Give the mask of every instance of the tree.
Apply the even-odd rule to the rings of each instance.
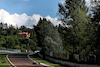
[[[98,0],[92,0],[91,3],[92,10],[91,10],[93,13],[93,18],[91,18],[93,23],[94,23],[95,26],[93,27],[97,29],[95,32],[97,33],[95,33],[96,35],[96,39],[95,48],[96,52],[95,52],[97,56],[97,61],[99,65],[100,63],[100,57],[99,59],[100,53],[100,23],[99,25],[100,21],[100,1]]]
[[[100,1],[96,0],[92,0],[91,3],[91,9],[92,7],[91,11],[93,12],[93,16],[92,21],[98,24],[100,21]]]
[[[21,28],[18,28],[24,32],[26,32],[26,28],[27,30],[26,26],[22,25],[24,26],[19,27]]]
[[[64,38],[66,41],[67,42],[63,41],[65,43],[64,45],[69,52],[69,54],[70,52],[72,56],[71,59],[72,59],[74,54],[78,54],[85,55],[94,54],[95,52],[95,48],[94,48],[95,46],[96,36],[95,34],[96,28],[94,28],[94,24],[91,22],[90,17],[86,15],[88,10],[88,9],[85,5],[85,0],[66,0],[65,3],[57,5],[59,6],[59,12],[60,18],[62,22],[63,23],[68,25],[69,26],[64,28],[67,28],[63,31],[65,31],[65,35],[63,32],[64,36],[62,36],[66,38]],[[68,46],[69,48],[66,47]],[[69,17],[69,21],[68,19]]]
[[[13,25],[10,25],[8,29],[7,30],[7,31],[9,35],[13,35],[15,31],[15,29]]]
[[[67,54],[71,54],[70,49],[71,51],[70,47],[71,45],[69,44],[73,43],[74,40],[72,40],[72,36],[73,36],[71,32],[71,29],[69,28],[64,27],[60,24],[58,28],[59,33],[60,33],[63,45],[64,49],[65,49]]]
[[[66,42],[64,42],[68,45],[63,45],[67,47],[69,44],[70,46],[73,50],[69,50],[72,51],[69,53],[73,52],[71,53],[75,52],[73,51],[75,48],[76,44],[79,44],[77,43],[79,40],[80,39],[76,38],[79,33],[77,33],[78,30],[78,32],[80,31],[75,28],[79,28],[79,24],[81,28],[81,25],[83,28],[82,24],[84,21],[87,22],[88,22],[87,18],[85,18],[86,16],[87,11],[88,13],[88,9],[85,4],[85,0],[65,0],[65,2],[63,4],[61,3],[58,4],[59,8],[59,11],[60,19],[62,22],[63,23],[66,25],[67,24],[71,26],[70,28],[66,28],[66,34],[67,32],[66,36],[64,33],[64,35]],[[86,26],[84,24],[86,23],[83,24],[86,28]],[[78,15],[80,14],[83,16]],[[84,17],[84,19],[81,18]],[[69,22],[68,20],[69,18]]]
[[[6,45],[2,47],[10,48],[14,48],[15,44],[15,43],[14,39],[10,36],[7,36],[6,39]]]
[[[37,25],[36,27],[35,25],[35,29],[37,36],[38,40],[38,44],[44,49],[42,50],[46,50],[56,52],[62,52],[63,53],[64,52],[62,44],[62,41],[58,32],[57,28],[53,26],[53,24],[49,21],[47,21],[44,17],[43,21],[41,18]],[[50,41],[50,42],[49,43],[49,41]],[[52,49],[51,50],[51,48],[52,48]],[[60,48],[60,49],[59,50],[59,48]]]
[[[28,40],[29,45],[29,49],[34,50],[32,51],[37,50],[38,50],[39,47],[38,47],[36,42],[35,42],[31,39]]]
[[[15,46],[12,48],[16,49],[20,49],[20,44],[18,36],[16,34],[15,36],[13,35],[12,37],[15,43]],[[13,45],[14,45],[14,44],[13,43]]]
[[[66,0],[63,4],[61,3],[58,4],[59,8],[59,13],[61,21],[65,22],[65,25],[68,20],[69,19],[73,19],[74,21],[72,13],[76,10],[82,9],[80,10],[87,12],[88,10],[88,9],[85,4],[85,0]]]
[[[1,21],[0,26],[1,31],[3,28],[3,23]]]
[[[1,31],[1,33],[0,31],[1,35],[7,36],[7,31]]]
[[[61,49],[63,49],[61,44],[60,44],[56,42],[50,37],[46,36],[48,37],[45,37],[43,44],[44,44],[44,48],[49,51],[57,53],[64,53],[64,50]]]
[[[0,36],[0,47],[1,47],[6,44],[6,42],[5,38],[1,35]]]
[[[70,54],[71,52],[72,57],[71,58],[72,60],[73,54],[78,54],[85,55],[94,54],[95,53],[95,49],[94,48],[96,39],[94,24],[93,25],[89,17],[90,16],[87,16],[85,11],[82,11],[80,8],[79,10],[75,10],[72,14],[74,20],[71,20],[66,23],[71,26],[67,28],[64,28],[66,29],[62,28],[63,29],[64,29],[61,33],[63,34],[63,37],[65,41],[62,41],[65,43],[64,46],[67,51],[69,51]]]
[[[90,53],[93,51],[91,51],[93,46],[94,46],[95,40],[95,34],[94,36],[95,31],[94,33],[95,29],[93,28],[94,26],[89,19],[89,18],[84,11],[80,10],[76,10],[73,14],[74,21],[71,21],[68,23],[72,25],[72,32],[75,37],[74,48],[76,45],[76,50],[77,48],[79,52],[77,52],[82,54],[83,52],[82,51],[84,48],[89,49],[85,46],[89,45],[91,49],[90,48],[89,52],[86,51],[86,53]],[[77,47],[78,45],[78,49]]]

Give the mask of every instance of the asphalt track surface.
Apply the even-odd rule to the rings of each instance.
[[[36,64],[33,64],[34,61],[30,60],[27,56],[29,54],[9,54],[8,57],[11,62],[17,67],[43,67],[45,66],[38,64],[40,65]]]

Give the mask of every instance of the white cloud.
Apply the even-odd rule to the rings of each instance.
[[[66,2],[61,0],[62,1],[60,2],[63,4]]]
[[[91,1],[92,0],[84,0],[86,1],[86,5],[89,7],[90,7]]]
[[[61,24],[61,21],[57,21],[59,20],[56,18],[51,18],[49,15],[45,17],[46,19],[51,21],[52,22],[54,26]]]
[[[34,14],[31,16],[26,15],[25,13],[21,14],[20,15],[16,13],[12,14],[10,14],[6,11],[4,9],[0,9],[0,22],[1,22],[9,24],[16,25],[17,23],[18,27],[19,27],[23,25],[24,25],[31,28],[34,26],[32,25],[37,25],[38,22],[40,18],[44,18],[42,16],[38,14]],[[56,20],[58,19],[56,18],[52,18],[49,16],[44,17],[48,20],[50,20],[55,26],[60,24],[61,22]]]

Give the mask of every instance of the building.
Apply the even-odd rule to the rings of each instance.
[[[30,33],[26,32],[22,32],[24,33],[18,33],[18,35],[22,38],[29,39],[30,35]]]

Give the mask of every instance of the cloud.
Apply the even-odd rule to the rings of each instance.
[[[91,1],[92,0],[85,0],[86,2],[87,7],[90,7]]]
[[[23,26],[21,25],[25,25],[27,27],[31,28],[34,26],[32,25],[37,25],[38,22],[40,18],[44,18],[42,16],[38,14],[34,14],[31,16],[29,16],[26,14],[25,13],[21,14],[13,13],[15,14],[10,14],[6,11],[4,9],[0,9],[0,22],[7,23],[8,25],[11,24],[15,26],[16,26],[17,23],[18,27]],[[48,20],[50,20],[55,26],[61,24],[61,22],[56,19],[58,18],[53,18],[49,16],[44,17]]]
[[[66,2],[61,0],[62,1],[60,2],[63,4]]]
[[[46,19],[51,21],[52,22],[54,26],[61,24],[61,21],[58,21],[58,18],[53,18],[48,15],[48,16],[45,17]]]

